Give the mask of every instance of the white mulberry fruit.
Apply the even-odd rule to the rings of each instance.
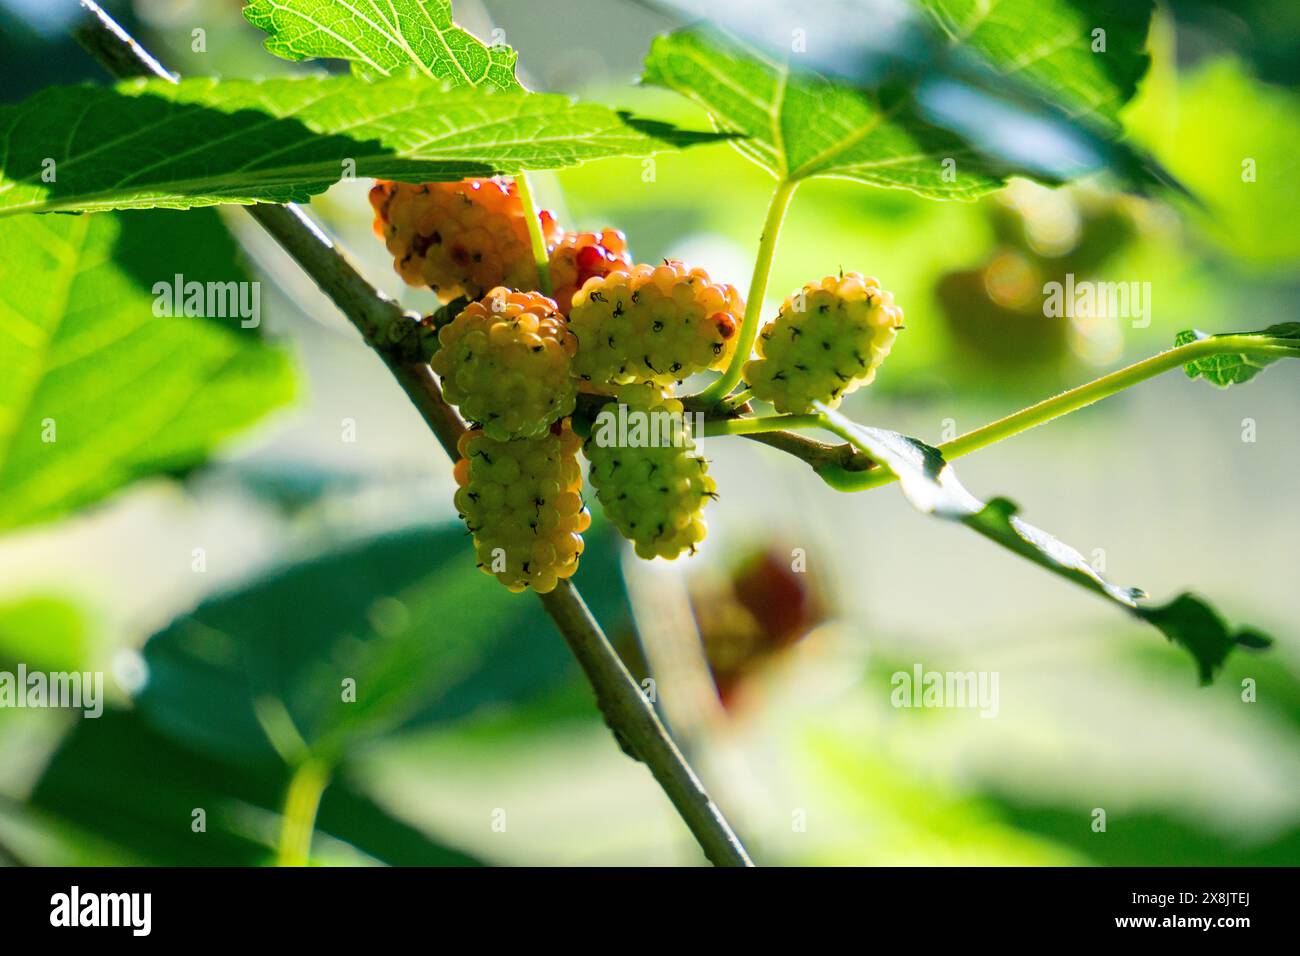
[[[672,559],[687,551],[693,553],[707,532],[702,510],[709,499],[716,497],[716,484],[707,472],[707,461],[698,454],[681,402],[669,397],[653,385],[637,383],[619,388],[614,402],[604,407],[583,447],[590,464],[589,477],[608,519],[634,544],[637,555],[648,560],[656,556]]]
[[[496,288],[480,301],[472,303],[438,333],[439,348],[430,364],[442,381],[445,396],[467,419],[479,423],[488,437],[498,440],[535,437],[545,433],[554,422],[573,413],[578,385],[570,370],[577,342],[552,300],[540,294]]]
[[[514,592],[529,588],[545,594],[576,572],[583,549],[582,535],[592,520],[581,499],[581,470],[578,458],[581,441],[566,421],[555,424],[548,433],[538,438],[496,441],[477,428],[462,434],[458,446],[461,457],[454,470],[458,486],[454,501],[473,538],[479,567]]]
[[[668,260],[658,266],[643,265],[586,282],[574,296],[568,322],[580,342],[574,365],[577,376],[594,386],[647,382],[668,387],[695,373],[713,368],[724,368],[734,351],[745,306],[734,286],[712,283],[704,269],[691,269],[678,260]]]
[[[776,319],[764,325],[757,339],[757,357],[745,363],[743,375],[757,398],[772,403],[779,412],[800,414],[809,411],[815,401],[837,408],[845,394],[871,382],[891,348],[904,319],[902,311],[875,278],[849,273],[810,284],[785,300]]]

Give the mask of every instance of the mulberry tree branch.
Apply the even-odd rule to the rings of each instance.
[[[625,751],[645,763],[708,858],[715,865],[752,866],[746,850],[679,751],[573,585],[567,581],[540,599],[578,660],[592,686],[604,718]],[[456,444],[466,425],[444,399],[434,373],[419,357],[419,315],[407,312],[368,283],[345,258],[326,234],[297,207],[257,204],[246,211],[266,229],[342,311],[383,360],[451,458],[457,457]],[[152,76],[174,82],[177,78],[171,74],[92,0],[80,0],[83,15],[72,31],[77,41],[115,77]]]
[[[1251,333],[1214,335],[1179,345],[1025,408],[936,446],[947,461],[967,455],[1083,408],[1151,378],[1194,361],[1219,355],[1244,355],[1266,361],[1282,358],[1300,358],[1300,343],[1295,338]],[[826,424],[819,414],[783,414],[755,417],[750,415],[749,394],[746,390],[721,405],[713,406],[694,400],[694,408],[705,413],[703,436],[741,436],[762,443],[802,460],[831,488],[844,492],[866,491],[897,481],[896,476],[849,443],[832,444],[796,434],[797,430],[826,430]],[[582,396],[578,411],[590,420],[609,399],[604,397]]]
[[[1252,334],[1211,336],[1176,346],[1047,399],[936,446],[947,462],[969,454],[1081,409],[1166,372],[1183,367],[1187,363],[1212,356],[1242,354],[1265,360],[1300,357],[1300,344],[1295,339]],[[741,435],[773,446],[805,461],[831,487],[844,493],[869,490],[898,480],[889,470],[877,467],[873,461],[849,444],[827,444],[795,434],[788,429],[822,428],[817,415],[781,415],[764,418],[723,417],[705,421],[704,435]]]

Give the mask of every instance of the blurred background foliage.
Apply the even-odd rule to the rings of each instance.
[[[665,717],[760,862],[799,864],[1294,864],[1300,862],[1300,594],[1296,589],[1297,376],[1285,367],[1223,395],[1174,375],[962,463],[966,484],[982,494],[1014,493],[1028,516],[1160,598],[1194,584],[1282,640],[1269,655],[1235,655],[1214,687],[1198,689],[1186,658],[1103,606],[953,530],[921,521],[890,491],[838,497],[797,464],[737,438],[705,442],[724,497],[710,508],[710,538],[701,557],[671,565],[635,563],[598,518],[577,582],[639,677],[653,674]],[[268,335],[294,352],[301,395],[198,472],[137,484],[87,513],[0,537],[0,669],[106,670],[111,709],[98,721],[47,711],[0,709],[0,863],[256,864],[272,861],[289,765],[309,749],[337,766],[321,807],[313,861],[344,864],[695,863],[700,855],[647,774],[615,748],[567,651],[533,600],[508,597],[477,571],[451,505],[451,470],[385,372],[309,282],[247,221],[221,211],[261,278]],[[874,385],[846,403],[850,415],[935,441],[1170,344],[1177,329],[1242,330],[1294,317],[1300,274],[1296,4],[1285,0],[1162,5],[1150,40],[1154,66],[1124,116],[1129,132],[1204,200],[1204,208],[1120,196],[1099,180],[1052,191],[1024,182],[976,203],[943,203],[826,180],[800,187],[778,252],[765,317],[791,288],[841,268],[878,275],[908,312],[907,328]],[[542,201],[570,224],[625,229],[639,261],[679,255],[744,289],[771,181],[724,145],[642,160],[612,160],[538,179]],[[631,87],[651,36],[673,24],[640,4],[586,0],[459,2],[461,23],[518,48],[525,81],[699,123],[696,109],[662,92]],[[266,75],[308,68],[265,55],[237,0],[138,0],[107,5],[174,68],[191,74]],[[62,32],[63,4],[0,0],[0,47],[11,101],[49,83],[102,77]],[[1041,287],[1063,276],[1152,283],[1153,322],[1139,330],[1111,318],[1044,318]],[[889,675],[914,667],[1000,673],[1000,713],[893,709]],[[343,183],[312,204],[374,281],[415,309],[433,301],[401,285],[370,229],[364,183]],[[360,702],[339,709],[340,678],[357,680]],[[790,572],[793,549],[807,555],[807,574]],[[1256,160],[1257,181],[1242,182],[1242,158]],[[1092,831],[1094,808],[1107,810],[1106,833]],[[1241,441],[1245,418],[1257,422],[1258,441]],[[194,27],[206,30],[206,52],[191,49]],[[341,441],[342,420],[355,422],[357,441]]]

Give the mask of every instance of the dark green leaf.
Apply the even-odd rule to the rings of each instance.
[[[30,800],[33,809],[115,844],[130,857],[116,861],[157,865],[256,865],[270,863],[289,772],[276,761],[225,760],[197,752],[156,732],[137,713],[109,710],[99,719],[79,721],[46,768]],[[374,860],[393,865],[476,866],[474,858],[434,842],[419,831],[395,819],[354,786],[345,772],[336,774],[323,796],[317,819],[317,853],[324,837],[340,840]],[[193,826],[195,809],[203,809],[206,829],[197,833]]]
[[[175,85],[161,80],[134,80],[111,87],[51,87],[17,105],[0,107],[0,135],[8,144],[0,156],[0,216],[31,211],[83,211],[143,207],[187,208],[207,204],[305,201],[348,174],[421,182],[563,167],[610,156],[643,155],[715,138],[664,124],[648,124],[604,106],[578,103],[559,95],[446,90],[419,78],[397,78],[371,83],[352,77],[306,77],[260,81],[189,79]]]
[[[1168,603],[1157,607],[1140,607],[1136,609],[1137,615],[1160,629],[1170,641],[1187,649],[1197,661],[1200,679],[1203,684],[1209,684],[1226,659],[1229,652],[1234,646],[1262,649],[1272,646],[1273,638],[1249,628],[1233,630],[1226,625],[1217,611],[1196,595],[1185,593]]]
[[[570,678],[574,663],[536,601],[507,593],[489,576],[476,571],[468,538],[460,523],[381,538],[293,566],[241,590],[212,599],[150,640],[144,651],[152,679],[136,703],[149,720],[190,747],[243,759],[266,759],[304,745],[329,759],[361,742],[409,725],[462,718],[481,708],[524,701]],[[590,535],[581,574],[598,612],[616,620],[617,563],[608,553],[610,544]],[[344,700],[343,681],[355,681],[355,702]],[[615,579],[591,580],[610,569]]]

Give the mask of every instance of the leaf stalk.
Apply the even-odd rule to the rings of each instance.
[[[1040,402],[936,446],[948,462],[1088,406],[1146,380],[1201,358],[1222,354],[1243,354],[1266,358],[1300,358],[1300,345],[1294,339],[1274,338],[1246,334],[1213,336],[1178,346]],[[845,445],[832,445],[792,435],[788,431],[823,427],[815,414],[715,420],[705,424],[704,435],[743,435],[776,447],[808,463],[831,488],[848,493],[869,490],[896,481],[895,476]]]

